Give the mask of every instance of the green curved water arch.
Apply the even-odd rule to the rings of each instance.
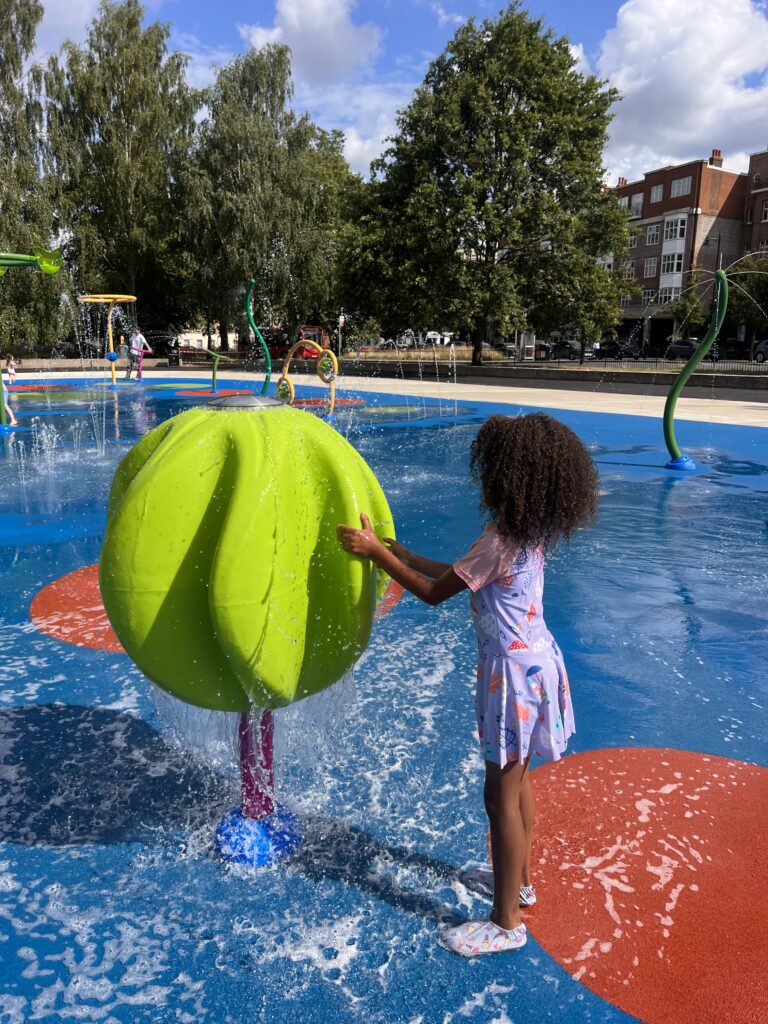
[[[674,415],[677,399],[688,380],[704,358],[718,335],[723,323],[727,307],[729,288],[725,272],[718,269],[715,273],[715,297],[710,326],[701,344],[691,356],[674,383],[667,397],[663,417],[664,437],[671,460],[666,467],[671,469],[690,470],[695,469],[695,462],[681,452],[675,436]]]

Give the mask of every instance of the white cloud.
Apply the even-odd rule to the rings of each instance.
[[[234,58],[235,53],[228,48],[218,47],[208,47],[203,44],[193,35],[185,33],[173,34],[170,41],[170,49],[186,54],[189,59],[186,71],[186,78],[189,84],[195,88],[202,88],[212,83],[217,68],[224,65]]]
[[[714,3],[710,0],[629,0],[618,11],[616,25],[602,38],[596,73],[619,89],[624,98],[616,107],[605,157],[612,183],[618,174],[634,180],[658,166],[709,157],[712,147],[722,149],[726,168],[745,171],[748,153],[757,151],[768,145],[768,21],[763,3],[742,0]]]
[[[579,73],[585,75],[592,74],[592,70],[582,44],[576,44],[570,43],[569,48],[576,65],[575,70]]]
[[[430,4],[430,9],[437,19],[439,26],[445,26],[450,25],[457,26],[462,25],[466,19],[462,15],[448,11],[439,2],[434,2]]]
[[[413,81],[404,78],[386,81],[349,83],[345,81],[329,84],[321,89],[301,84],[297,86],[294,106],[298,109],[308,109],[317,124],[326,128],[339,128],[345,133],[345,155],[353,170],[366,175],[372,160],[383,152],[387,138],[396,132],[395,113],[410,101],[415,85]]]
[[[64,41],[68,39],[78,43],[84,40],[89,25],[98,12],[98,0],[44,0],[44,14],[36,36],[36,51],[38,59],[43,59],[56,52]]]
[[[358,25],[351,18],[355,0],[277,0],[274,24],[270,26],[238,24],[241,37],[257,49],[268,43],[286,43],[292,50],[294,76],[299,81],[310,83],[322,83],[336,80],[370,66],[380,51],[382,32],[376,25],[369,23]]]

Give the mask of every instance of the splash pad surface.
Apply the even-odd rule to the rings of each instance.
[[[435,928],[486,909],[455,881],[456,869],[485,855],[480,763],[473,734],[474,641],[462,598],[432,611],[407,597],[376,623],[373,641],[355,674],[356,697],[349,684],[276,715],[279,797],[300,814],[308,835],[296,859],[259,875],[223,866],[208,855],[212,829],[233,801],[238,781],[215,751],[196,763],[182,752],[169,728],[180,712],[153,700],[150,688],[125,656],[96,641],[91,647],[52,638],[31,625],[30,604],[46,587],[96,561],[103,532],[105,498],[116,463],[138,435],[196,401],[186,381],[156,380],[111,394],[93,382],[62,391],[19,394],[15,407],[25,432],[6,440],[0,464],[2,542],[0,744],[0,902],[6,923],[0,970],[0,1017],[12,1021],[259,1021],[352,1022],[649,1021],[759,1020],[767,994],[759,962],[752,972],[749,951],[765,943],[764,854],[753,840],[765,833],[765,702],[767,430],[683,422],[678,431],[701,470],[684,481],[662,469],[666,455],[658,419],[557,412],[590,445],[602,475],[601,522],[549,561],[546,601],[548,622],[567,654],[578,731],[565,762],[536,772],[540,818],[536,876],[540,903],[527,914],[531,939],[521,953],[467,964],[435,946]],[[466,484],[468,444],[484,416],[516,408],[345,391],[363,403],[338,408],[337,425],[375,470],[389,498],[403,543],[438,558],[457,557],[479,532],[475,495]],[[183,730],[195,736],[211,726],[201,715]],[[53,612],[67,611],[68,588],[61,586]],[[700,955],[712,942],[715,907],[718,957]],[[694,962],[696,985],[679,983]],[[723,900],[725,878],[739,898]]]

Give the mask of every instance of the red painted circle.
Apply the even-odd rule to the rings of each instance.
[[[37,593],[30,606],[30,619],[40,631],[56,639],[78,646],[121,653],[123,649],[106,616],[98,584],[98,565],[88,565],[54,581]]]
[[[538,817],[534,854],[534,881],[539,902],[526,914],[530,931],[565,969],[603,999],[649,1024],[698,1024],[726,1020],[731,1024],[763,1024],[768,1003],[768,982],[761,954],[768,948],[768,908],[764,889],[768,870],[768,769],[718,757],[679,750],[632,748],[605,750],[570,756],[558,763],[539,767],[533,775]]]
[[[93,564],[79,569],[50,583],[35,596],[30,605],[30,619],[39,630],[52,638],[78,646],[113,652],[123,652],[123,648],[110,624],[104,609],[98,583],[98,564]],[[403,587],[391,580],[378,611],[379,616],[391,611],[402,595]]]
[[[294,400],[291,404],[297,407],[323,407],[329,404],[328,399],[322,398],[304,398]],[[335,407],[346,406],[366,405],[365,400],[354,398],[337,398],[335,401]]]
[[[53,385],[41,384],[16,384],[9,387],[9,391],[14,392],[40,392],[59,391],[71,389],[74,385],[66,384]]]
[[[199,389],[180,390],[176,391],[176,395],[182,397],[222,397],[240,395],[249,395],[254,393],[250,390],[217,389],[215,392],[208,388],[197,388]]]

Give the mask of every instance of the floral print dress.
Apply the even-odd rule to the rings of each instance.
[[[495,525],[491,523],[466,555],[453,564],[455,573],[466,582],[471,592],[470,605],[478,646],[476,705],[477,723],[483,758],[501,766],[526,759],[528,755],[548,761],[560,759],[575,728],[567,674],[561,653],[545,622],[543,615],[543,558],[540,550],[530,552],[517,550],[512,542],[499,535]]]

